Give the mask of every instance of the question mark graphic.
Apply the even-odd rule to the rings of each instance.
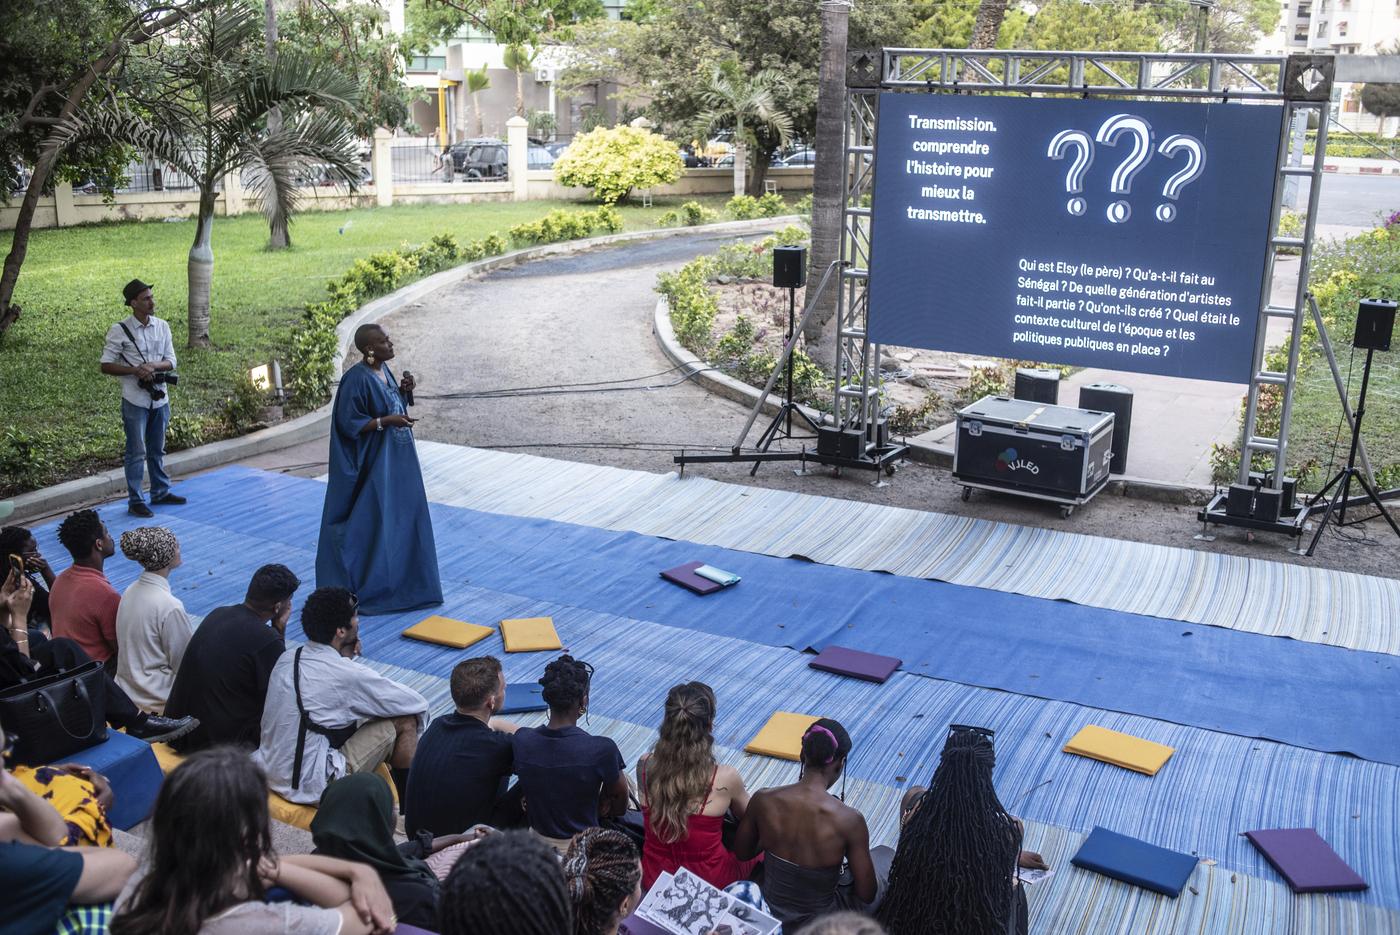
[[[1094,155],[1093,142],[1086,132],[1078,130],[1062,130],[1053,137],[1049,144],[1047,156],[1058,161],[1065,158],[1067,148],[1071,146],[1076,147],[1076,154],[1067,174],[1065,183],[1067,192],[1074,196],[1067,202],[1067,209],[1070,214],[1077,216],[1083,215],[1086,209],[1085,199],[1079,196],[1083,191],[1083,179],[1093,161]]]
[[[1203,173],[1206,156],[1203,144],[1193,137],[1180,134],[1169,136],[1158,148],[1158,152],[1170,157],[1184,151],[1187,155],[1186,165],[1167,179],[1162,193],[1164,197],[1175,201],[1185,186],[1200,177]],[[1169,203],[1163,203],[1156,208],[1156,216],[1160,221],[1167,222],[1173,221],[1177,213],[1176,205]]]
[[[1133,139],[1133,149],[1126,159],[1115,168],[1111,180],[1110,188],[1113,193],[1125,195],[1130,193],[1133,178],[1152,157],[1152,138],[1150,125],[1142,118],[1124,114],[1119,114],[1111,117],[1102,124],[1096,135],[1097,142],[1115,145],[1122,134],[1129,133]],[[1118,200],[1108,206],[1107,215],[1112,223],[1125,223],[1131,215],[1131,208],[1126,200]]]

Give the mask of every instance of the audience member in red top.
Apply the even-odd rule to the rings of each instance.
[[[73,639],[91,659],[107,662],[117,654],[116,619],[120,596],[107,579],[103,570],[105,561],[115,553],[115,542],[95,511],[80,510],[70,515],[60,524],[57,535],[60,542],[72,555],[73,565],[57,576],[52,585],[49,602],[53,636]]]

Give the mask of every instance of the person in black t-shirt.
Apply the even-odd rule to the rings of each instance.
[[[242,604],[217,608],[204,618],[189,642],[164,710],[169,718],[193,714],[201,725],[173,746],[185,755],[219,744],[235,744],[254,749],[259,745],[261,720],[271,671],[283,652],[285,631],[299,579],[288,568],[279,564],[264,565],[254,573]]]
[[[28,615],[27,628],[31,631],[31,643],[36,635],[47,638],[51,624],[49,605],[49,592],[55,580],[55,574],[40,552],[36,540],[28,528],[16,526],[0,527],[0,560],[9,561],[11,555],[18,556],[23,564],[23,572],[34,587],[34,595]]]
[[[536,728],[521,728],[512,736],[516,771],[531,829],[562,853],[575,833],[600,824],[600,818],[621,816],[626,812],[629,792],[624,761],[615,742],[607,737],[591,735],[576,725],[588,708],[592,667],[565,654],[548,665],[541,680],[543,700],[551,707],[547,726]]]
[[[505,825],[498,807],[504,797],[513,767],[511,735],[517,730],[516,724],[493,717],[504,703],[506,685],[500,661],[488,655],[460,662],[451,673],[450,688],[456,710],[434,720],[419,740],[409,775],[404,805],[406,830],[410,836],[426,831],[435,836],[458,834],[477,824]]]

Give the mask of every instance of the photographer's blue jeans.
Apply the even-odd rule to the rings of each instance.
[[[121,406],[125,440],[124,466],[130,503],[142,503],[141,487],[146,468],[150,469],[150,499],[154,503],[170,492],[170,479],[163,466],[165,437],[170,415],[170,404],[152,408],[138,407],[123,399]]]

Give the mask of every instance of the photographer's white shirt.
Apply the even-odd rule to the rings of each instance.
[[[119,363],[137,367],[144,362],[156,363],[168,359],[173,366],[176,362],[171,329],[166,321],[152,315],[143,326],[135,315],[130,315],[121,323],[110,326],[100,363]],[[167,396],[154,401],[148,392],[139,385],[137,377],[133,374],[120,376],[123,400],[141,408],[153,409],[169,404],[168,385],[160,383],[160,388],[166,390]],[[121,328],[124,323],[136,340],[135,345]]]

